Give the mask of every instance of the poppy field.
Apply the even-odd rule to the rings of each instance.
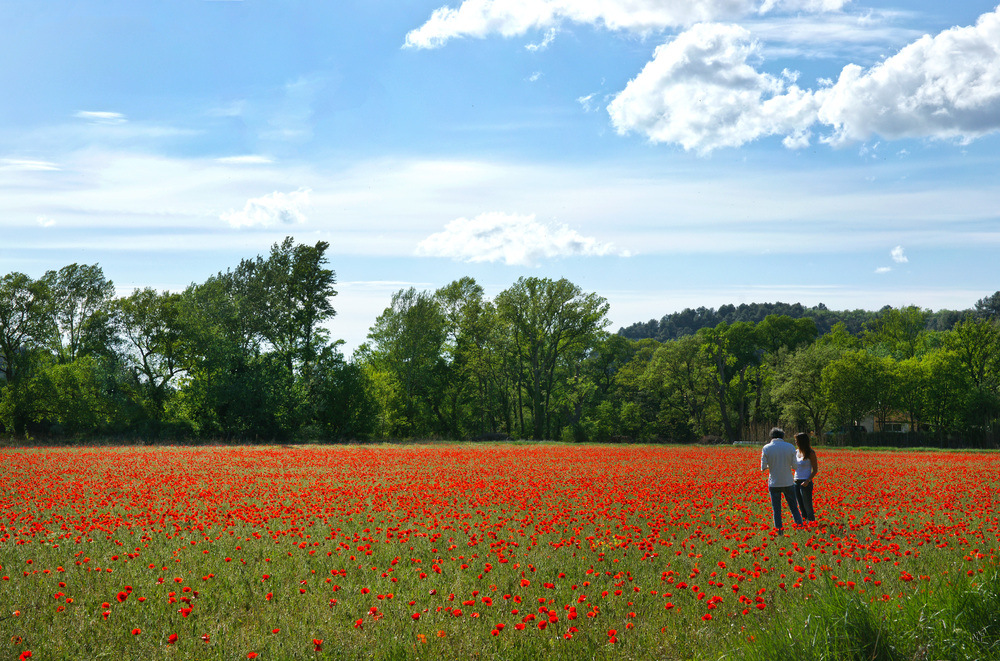
[[[1000,455],[987,453],[888,453],[823,450],[815,494],[817,522],[776,537],[757,448],[540,445],[528,444],[231,448],[0,449],[0,659],[182,659],[729,658],[975,659],[1000,657]]]

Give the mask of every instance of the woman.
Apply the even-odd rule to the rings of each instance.
[[[795,475],[795,492],[798,505],[804,520],[815,522],[815,517],[813,506],[813,482],[819,470],[817,454],[812,448],[808,434],[801,432],[794,436],[798,450],[796,454]]]

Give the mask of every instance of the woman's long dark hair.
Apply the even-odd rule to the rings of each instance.
[[[795,433],[794,439],[799,450],[805,458],[809,458],[812,454],[811,442],[808,434],[803,432]]]

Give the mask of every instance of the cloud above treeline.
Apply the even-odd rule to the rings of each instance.
[[[432,234],[419,243],[416,254],[423,256],[447,257],[466,262],[499,262],[514,266],[536,266],[544,258],[579,256],[628,255],[615,249],[613,245],[601,242],[594,238],[584,236],[564,225],[549,225],[537,221],[534,215],[524,215],[490,212],[469,219],[462,217],[449,222],[442,231]]]
[[[275,192],[261,197],[248,199],[242,210],[231,210],[222,214],[221,219],[235,228],[256,226],[269,227],[281,224],[298,224],[305,223],[307,219],[303,211],[309,204],[309,189],[301,189],[287,193]]]
[[[485,37],[492,34],[499,34],[506,37],[521,36],[532,30],[549,29],[566,22],[593,25],[607,29],[646,33],[658,30],[688,26],[701,22],[736,19],[750,15],[762,15],[774,12],[825,12],[840,10],[850,0],[532,0],[465,0],[458,8],[442,7],[435,10],[428,21],[405,36],[405,47],[430,48],[440,47],[452,39],[462,37]]]
[[[651,60],[606,106],[612,124],[619,134],[636,134],[654,143],[674,144],[703,154],[722,147],[737,147],[761,138],[779,136],[787,148],[803,148],[816,140],[834,147],[879,136],[888,139],[913,138],[955,139],[964,143],[1000,130],[1000,7],[979,17],[974,25],[953,28],[915,40],[890,57],[869,68],[847,63],[836,81],[822,81],[813,86],[799,85],[797,72],[768,73],[759,69],[765,48],[746,27],[719,21],[795,12],[840,12],[846,0],[467,0],[455,9],[444,7],[435,10],[429,20],[406,36],[406,47],[435,48],[456,37],[517,36],[539,29],[553,30],[566,21],[640,33],[671,29],[682,30],[655,49]]]

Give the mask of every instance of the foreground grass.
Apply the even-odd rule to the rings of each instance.
[[[445,446],[434,447],[33,450],[0,452],[6,470],[0,488],[0,658],[16,658],[29,649],[35,658],[200,659],[433,659],[613,659],[1000,659],[1000,587],[995,493],[1000,482],[1000,459],[996,455],[825,453],[817,526],[776,538],[753,450],[719,448]]]

